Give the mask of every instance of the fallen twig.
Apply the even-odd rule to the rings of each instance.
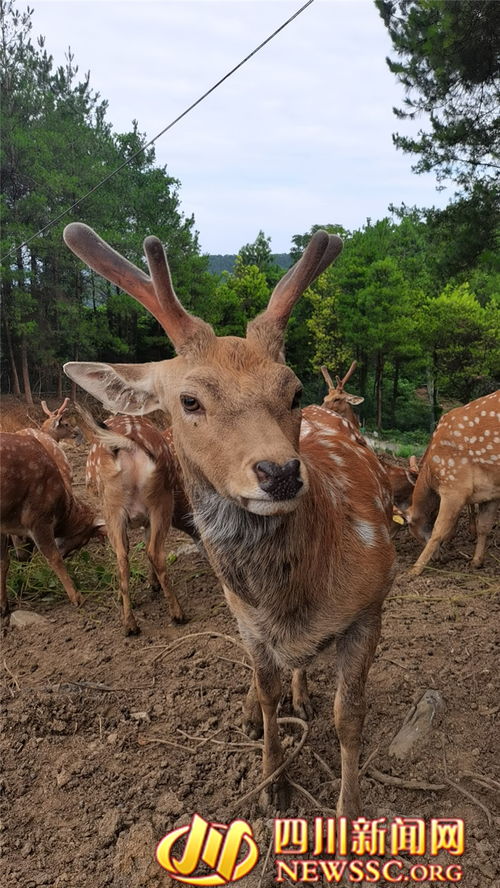
[[[101,683],[81,681],[69,681],[59,682],[53,685],[31,685],[29,690],[62,690],[71,687],[76,687],[104,692],[126,692],[136,690],[151,690],[155,685],[155,678],[150,686],[109,686]]]
[[[224,639],[244,649],[243,643],[231,636],[221,633],[213,631],[201,631],[203,632],[190,633],[183,636],[175,642],[169,645],[153,657],[151,664],[161,659],[181,646],[184,642],[193,638],[205,636]]]
[[[359,778],[365,773],[373,759],[375,758],[378,753],[380,749],[380,745],[377,745],[375,749],[372,751],[359,770]]]
[[[20,684],[17,677],[8,666],[4,657],[3,661],[3,665],[5,670],[15,684],[18,691],[19,689],[20,691]],[[11,696],[13,696],[13,692],[9,687],[9,690],[11,694]]]
[[[194,749],[185,745],[179,744],[172,741],[167,740],[163,738],[152,738],[138,737],[138,744],[142,746],[151,744],[155,744],[166,745],[170,747],[175,748],[192,753],[194,752],[196,748]]]
[[[214,734],[207,737],[201,737],[188,734],[181,729],[177,729],[178,732],[187,739],[201,742],[191,751],[196,751],[206,743],[211,742],[217,745],[225,746],[235,748],[262,748],[262,742],[248,740],[242,743],[238,743],[214,739],[227,728],[222,728]]]
[[[433,784],[420,781],[407,781],[401,778],[386,774],[371,766],[368,770],[368,775],[372,777],[379,782],[391,786],[395,786],[413,790],[436,791],[441,791],[447,788],[445,784]]]
[[[465,789],[459,784],[447,777],[445,779],[449,785],[461,793],[471,801],[483,810],[487,818],[489,826],[492,826],[493,819],[490,811],[480,800],[467,790]]]
[[[219,655],[215,655],[215,659],[223,660],[229,663],[242,666],[249,670],[253,672],[253,667],[249,664],[239,660],[235,660]]]
[[[479,785],[495,793],[500,793],[500,788],[495,788],[495,786],[487,780],[478,776],[471,776],[471,779]]]
[[[257,888],[261,888],[261,887],[265,873],[266,872],[269,859],[274,842],[274,836],[272,833],[267,851],[266,856],[264,860]]]
[[[331,780],[336,780],[337,778],[333,771],[321,757],[320,755],[311,748],[310,750],[313,756],[319,763],[323,768],[328,775],[333,779]]]
[[[403,664],[398,661],[385,657],[380,657],[379,660],[391,663],[392,664],[408,671],[411,668]]]
[[[322,811],[323,813],[332,815],[336,817],[336,811],[333,809],[324,806],[324,804],[320,802],[306,789],[301,785],[291,779],[287,776],[287,781],[295,790],[304,795],[313,806],[315,808]]]
[[[290,716],[277,719],[279,724],[289,723],[296,724],[303,728],[303,734],[297,746],[283,762],[268,777],[263,780],[256,786],[233,804],[233,808],[238,808],[250,798],[257,794],[271,783],[286,770],[288,766],[298,755],[305,743],[309,732],[309,725],[302,719]]]
[[[488,775],[485,775],[478,773],[470,771],[464,771],[463,774],[468,777],[473,778],[471,779],[481,780],[487,783],[491,784],[491,786],[500,790],[500,782],[492,778]]]

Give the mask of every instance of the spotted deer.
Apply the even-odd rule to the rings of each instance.
[[[144,241],[150,277],[119,255],[84,224],[74,222],[64,230],[68,246],[92,268],[132,295],[158,319],[178,353],[173,359],[140,365],[93,363],[68,363],[64,372],[114,411],[141,414],[160,408],[167,412],[195,521],[211,564],[220,581],[254,666],[254,677],[244,707],[246,729],[254,736],[264,731],[263,767],[266,778],[284,761],[276,717],[281,690],[280,669],[293,669],[292,693],[307,703],[307,690],[296,678],[317,652],[336,639],[338,679],[334,708],[335,724],[340,743],[342,773],[338,813],[353,818],[361,809],[358,774],[361,734],[365,713],[365,682],[379,640],[382,604],[393,580],[395,556],[389,533],[392,511],[389,486],[369,448],[353,447],[349,434],[335,434],[312,421],[305,426],[301,440],[300,382],[283,360],[284,334],[291,311],[306,288],[339,254],[343,241],[323,231],[315,233],[299,261],[278,281],[265,311],[248,325],[245,338],[217,337],[209,325],[185,311],[174,292],[163,246],[155,236]],[[287,795],[284,775],[275,780],[273,794],[281,805]]]
[[[0,540],[1,558],[0,615],[7,618],[9,611],[6,582],[10,562],[7,538],[12,535],[32,539],[62,583],[71,602],[79,606],[83,601],[64,565],[63,558],[86,544],[93,535],[100,535],[102,522],[95,515],[92,509],[74,495],[71,486],[71,473],[65,457],[51,437],[38,430],[29,429],[17,434],[4,433],[0,435]]]
[[[103,429],[92,422],[93,443],[89,452],[86,468],[86,486],[93,488],[99,496],[106,525],[107,534],[117,559],[124,628],[126,635],[138,634],[139,628],[132,610],[129,591],[130,568],[129,563],[129,529],[143,526],[145,533],[146,551],[150,564],[151,585],[154,591],[162,590],[173,621],[179,623],[185,622],[184,613],[169,580],[166,567],[165,542],[177,507],[177,525],[186,532],[192,530],[188,515],[182,514],[188,507],[184,500],[175,497],[175,490],[179,485],[175,462],[165,437],[152,423],[143,417],[129,415],[113,417],[107,420]],[[87,414],[87,428],[91,422]]]
[[[425,547],[409,574],[418,576],[438,550],[441,543],[452,538],[460,512],[464,506],[477,504],[476,527],[477,540],[471,566],[479,567],[483,564],[487,537],[492,528],[500,499],[500,390],[450,411],[441,418],[420,464],[420,469],[407,519],[412,533]]]
[[[353,361],[348,371],[342,379],[336,376],[336,386],[333,382],[326,366],[321,366],[321,372],[327,384],[329,390],[323,401],[322,406],[326,409],[331,410],[350,421],[358,430],[360,425],[359,418],[351,407],[364,403],[364,398],[361,396],[353,395],[345,391],[344,387],[353,374],[357,366],[357,362]]]
[[[63,476],[71,488],[72,479],[70,466],[58,444],[63,440],[72,439],[81,442],[81,434],[79,429],[69,424],[63,417],[68,407],[70,400],[68,396],[57,410],[51,412],[44,400],[40,401],[44,413],[48,416],[39,429],[28,428],[19,430],[18,434],[30,434],[36,437],[41,433],[40,443],[47,448],[51,447],[45,439],[49,437],[55,444],[49,451],[50,455],[54,458]],[[23,539],[16,535],[12,535],[12,540],[17,560],[24,561],[29,560],[34,550],[33,539]]]
[[[337,375],[335,387],[326,366],[321,367],[322,374],[330,389],[323,401],[322,408],[332,412],[349,421],[358,432],[359,437],[366,446],[370,446],[366,440],[359,431],[359,418],[351,407],[363,403],[364,397],[350,394],[344,390],[345,383],[349,380],[356,368],[358,362],[354,361],[345,376],[341,380]],[[395,520],[405,522],[404,515],[410,504],[416,479],[418,475],[418,468],[415,463],[410,461],[408,467],[400,466],[377,453],[377,457],[387,472],[391,486]],[[392,530],[394,534],[397,530],[398,524],[393,523]]]

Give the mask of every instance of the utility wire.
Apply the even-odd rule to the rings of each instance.
[[[266,45],[314,2],[314,0],[308,0],[299,9],[241,61],[229,71],[172,121],[153,138],[136,151],[126,160],[66,209],[48,223],[35,234],[17,246],[13,248],[0,259],[2,261],[27,245],[50,228],[99,189],[138,156],[146,150],[205,99],[255,55]]]

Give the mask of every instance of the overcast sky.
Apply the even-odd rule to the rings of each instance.
[[[391,135],[395,130],[410,133],[410,125],[395,119],[391,108],[402,103],[403,92],[384,62],[393,49],[372,0],[317,0],[221,87],[156,143],[157,162],[167,165],[169,174],[180,180],[182,209],[186,215],[194,214],[203,252],[236,253],[243,244],[253,241],[261,228],[272,238],[273,252],[288,252],[293,234],[306,232],[313,224],[338,223],[351,230],[386,215],[389,203],[425,206],[444,205],[451,194],[436,192],[434,175],[417,176],[411,172],[412,159],[393,147]],[[151,139],[302,5],[301,0],[154,0],[82,0],[33,0],[33,35],[44,34],[48,51],[60,65],[70,45],[81,73],[91,70],[91,84],[109,103],[108,118],[116,131],[128,131],[135,117],[141,130]]]

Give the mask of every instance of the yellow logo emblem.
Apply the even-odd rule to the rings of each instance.
[[[166,835],[160,842],[156,851],[156,859],[172,878],[184,883],[197,886],[221,886],[239,880],[250,872],[255,866],[259,858],[259,851],[250,825],[242,820],[235,820],[229,825],[208,822],[195,813],[190,824],[176,829]],[[187,836],[182,856],[177,858],[172,855],[176,844],[184,836]],[[194,875],[201,863],[212,869],[211,873]],[[243,851],[245,856],[241,857]]]

